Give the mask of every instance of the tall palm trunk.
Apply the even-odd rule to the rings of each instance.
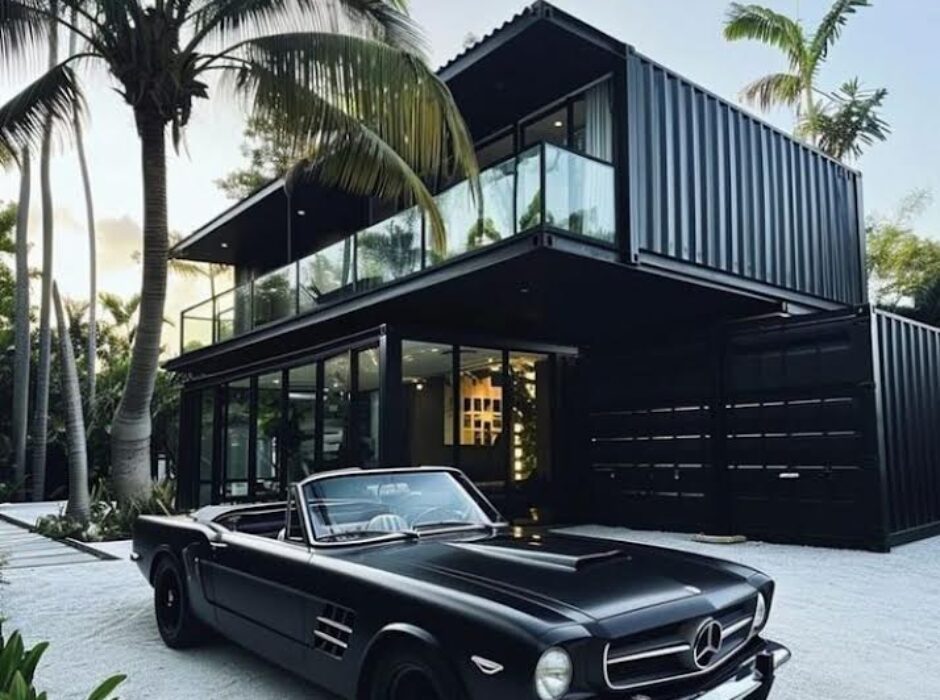
[[[78,376],[73,348],[57,285],[53,284],[52,291],[56,315],[59,344],[60,374],[66,419],[68,450],[69,480],[69,496],[65,513],[69,518],[86,525],[90,516],[90,498],[88,484],[88,470],[86,438]]]
[[[39,339],[39,353],[33,421],[32,483],[31,488],[33,501],[44,500],[46,466],[51,347],[50,310],[53,252],[54,217],[50,179],[52,127],[51,117],[44,122],[40,158],[40,179],[42,214],[42,232],[43,244]],[[55,20],[50,20],[51,28],[49,35],[49,69],[56,65],[58,57],[58,26]],[[50,13],[54,16],[57,12],[57,3],[51,2]]]
[[[112,472],[116,496],[123,502],[148,494],[152,484],[150,474],[151,404],[158,367],[166,290],[168,242],[166,182],[165,125],[162,117],[144,112],[135,114],[141,145],[142,159],[144,212],[143,231],[143,271],[139,317],[129,370],[121,400],[113,420],[111,434]]]
[[[30,359],[30,325],[28,249],[28,225],[31,177],[29,151],[25,148],[20,155],[20,172],[21,176],[17,216],[15,247],[16,288],[15,298],[14,361],[14,381],[12,419],[14,452],[14,482],[16,486],[18,499],[23,497],[26,474]]]
[[[85,201],[86,221],[89,250],[89,311],[87,349],[87,394],[86,398],[89,414],[93,415],[96,397],[97,324],[96,326],[97,295],[96,232],[92,193],[79,112],[77,108],[73,113],[73,128]],[[75,55],[78,35],[71,31],[69,41],[69,55]],[[71,24],[77,25],[77,14],[74,7],[71,12]]]

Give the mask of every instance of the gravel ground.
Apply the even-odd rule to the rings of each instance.
[[[934,700],[940,697],[940,671],[935,660],[940,649],[940,538],[901,547],[889,555],[753,543],[725,546],[691,543],[686,536],[591,527],[577,530],[604,537],[629,539],[710,554],[755,566],[776,578],[779,592],[767,635],[790,646],[795,658],[781,672],[773,700]],[[46,639],[52,642],[36,677],[52,699],[84,698],[96,682],[117,671],[130,676],[120,695],[125,699],[154,698],[171,700],[241,698],[256,700],[328,700],[312,687],[229,643],[218,642],[197,650],[176,653],[162,646],[152,618],[150,587],[128,561],[99,562],[7,571],[10,584],[0,588],[0,610],[10,618],[6,629],[20,628],[30,642]]]

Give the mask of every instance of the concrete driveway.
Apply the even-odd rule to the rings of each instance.
[[[610,528],[586,527],[575,530],[611,538],[625,538],[737,560],[765,571],[778,581],[778,597],[767,635],[789,645],[795,656],[779,677],[773,700],[935,700],[940,694],[940,538],[904,546],[887,555],[754,543],[728,546],[695,544],[684,535],[632,532]],[[129,674],[120,696],[127,699],[152,698],[171,700],[241,698],[256,700],[326,700],[315,688],[223,641],[189,652],[175,652],[163,647],[153,623],[150,589],[133,565],[125,561],[92,561],[58,566],[13,569],[5,572],[10,584],[0,588],[0,612],[10,618],[4,629],[20,629],[30,642],[49,640],[52,644],[37,674],[39,683],[54,699],[83,698],[97,682],[116,671]]]

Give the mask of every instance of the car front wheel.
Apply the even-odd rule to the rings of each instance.
[[[179,649],[190,647],[200,642],[204,638],[205,630],[203,626],[193,615],[191,611],[183,574],[176,562],[167,557],[158,563],[154,576],[154,600],[156,620],[160,636],[168,647]]]
[[[408,648],[388,652],[380,658],[375,669],[367,700],[461,700],[464,696],[459,689],[451,673],[431,657],[415,649]]]

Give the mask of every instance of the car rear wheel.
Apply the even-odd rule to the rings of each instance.
[[[372,680],[367,700],[459,700],[464,697],[454,680],[451,673],[429,656],[416,649],[407,648],[388,652],[379,659]]]
[[[155,614],[159,633],[165,644],[172,648],[185,648],[193,646],[203,640],[205,635],[205,627],[192,615],[184,577],[177,563],[168,557],[164,557],[158,564],[154,576],[154,598]]]

